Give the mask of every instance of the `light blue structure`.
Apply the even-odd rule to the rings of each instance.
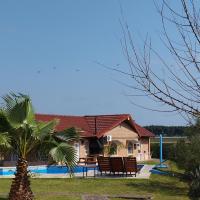
[[[162,134],[160,134],[160,165],[163,161],[163,141]]]
[[[163,138],[161,133],[160,136],[160,164],[156,165],[157,168],[167,168],[167,165],[163,164]]]

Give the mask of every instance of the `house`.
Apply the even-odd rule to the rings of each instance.
[[[132,156],[136,157],[138,161],[147,160],[151,159],[150,142],[150,138],[155,136],[154,134],[142,127],[137,124],[132,118],[129,114],[106,115],[86,116],[72,116],[56,115],[40,114],[36,114],[36,120],[46,122],[54,119],[58,119],[60,121],[56,127],[55,131],[61,131],[68,128],[74,127],[79,129],[81,137],[80,141],[74,144],[79,158],[83,158],[92,155],[106,155],[110,152],[105,149],[113,149],[112,154],[114,156]]]

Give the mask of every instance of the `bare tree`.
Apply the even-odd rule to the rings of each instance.
[[[199,117],[200,113],[200,35],[200,4],[198,0],[179,0],[180,5],[177,10],[166,0],[160,1],[156,1],[155,5],[161,18],[163,35],[160,39],[161,39],[164,45],[172,57],[174,62],[170,63],[161,55],[161,52],[155,50],[149,37],[146,37],[143,43],[142,49],[137,46],[134,40],[132,33],[129,28],[128,24],[124,19],[122,22],[122,29],[123,33],[122,44],[123,50],[128,61],[129,67],[129,71],[127,72],[121,71],[130,76],[134,81],[131,87],[134,89],[134,93],[136,96],[145,94],[146,97],[150,98],[159,103],[172,107],[166,111],[173,112],[180,112],[183,116],[192,117],[190,116]],[[176,32],[170,34],[170,26],[175,27]],[[155,67],[152,61],[155,57],[159,62]],[[160,72],[164,70],[164,75]],[[175,3],[172,0],[171,3]]]

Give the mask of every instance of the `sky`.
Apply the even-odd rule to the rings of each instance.
[[[144,36],[148,33],[158,48],[165,54],[165,50],[162,45],[159,39],[160,27],[160,20],[152,0],[128,0],[124,1],[114,0],[56,0],[12,1],[0,1],[0,95],[1,97],[10,92],[21,93],[28,94],[31,98],[36,112],[39,113],[69,115],[85,115],[129,113],[140,125],[184,125],[185,121],[177,114],[168,113],[159,113],[137,107],[132,102],[152,107],[152,102],[142,98],[136,99],[127,95],[134,93],[130,88],[126,86],[121,82],[131,84],[127,77],[98,65],[97,62],[102,63],[108,66],[117,66],[124,71],[128,67],[126,58],[124,57],[120,41],[122,37],[122,31],[119,20],[121,19],[120,3],[123,10],[123,14],[130,26],[130,30],[138,36]]]

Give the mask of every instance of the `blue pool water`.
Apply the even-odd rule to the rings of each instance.
[[[65,166],[59,166],[54,165],[50,166],[31,166],[27,169],[32,173],[43,174],[60,174],[69,173],[69,169]],[[14,174],[16,170],[16,168],[14,167],[0,167],[0,175],[14,175]],[[74,170],[75,173],[78,173],[83,171],[83,168],[77,166]]]
[[[69,173],[69,169],[65,166],[51,165],[49,166],[43,165],[39,166],[29,166],[28,169],[31,173],[40,174],[64,174]],[[16,167],[0,167],[0,175],[6,175],[4,176],[10,175],[14,175],[15,171],[16,171]],[[83,172],[83,167],[79,166],[78,166],[74,168],[74,173],[78,173]],[[145,165],[138,165],[138,168],[140,169]],[[93,170],[93,168],[88,168],[88,170]],[[98,167],[97,165],[97,169],[98,171]]]

